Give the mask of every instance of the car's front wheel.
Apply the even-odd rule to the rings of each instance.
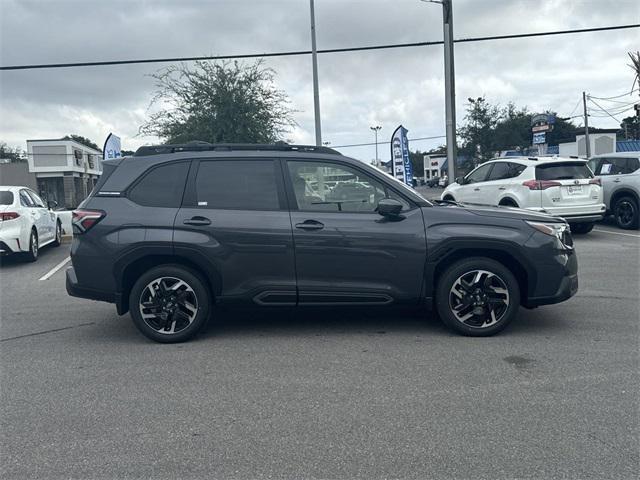
[[[142,275],[135,283],[130,293],[129,306],[132,318],[137,328],[146,336],[155,341],[163,343],[172,343],[185,341],[190,339],[196,335],[206,323],[209,315],[210,297],[209,289],[200,275],[189,269],[179,265],[164,265],[153,268]]]
[[[637,229],[640,224],[640,214],[638,204],[632,196],[626,196],[617,200],[614,207],[614,214],[617,225],[623,229]]]
[[[574,224],[570,224],[570,229],[573,234],[586,234],[592,231],[595,225],[595,223],[572,223]]]
[[[440,277],[436,289],[436,304],[439,315],[445,324],[459,333],[470,336],[488,336],[500,332],[516,317],[520,302],[520,290],[518,282],[510,270],[500,263],[492,259],[481,257],[476,257],[459,261],[448,267]]]

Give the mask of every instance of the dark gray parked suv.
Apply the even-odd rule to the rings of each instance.
[[[67,290],[70,295],[115,303],[119,315],[130,311],[133,321],[144,335],[159,342],[177,342],[191,338],[203,327],[216,304],[250,304],[262,307],[421,304],[435,307],[445,324],[464,335],[487,336],[502,330],[516,316],[519,306],[530,307],[564,301],[577,292],[577,261],[567,224],[560,218],[512,208],[470,207],[447,202],[431,203],[385,173],[328,148],[290,145],[218,145],[196,143],[140,148],[134,156],[104,162],[104,172],[94,190],[73,214],[72,267],[67,270]],[[332,195],[331,185],[350,185],[350,195]]]

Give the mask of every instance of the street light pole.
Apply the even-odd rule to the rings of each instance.
[[[447,149],[448,177],[451,183],[455,178],[456,162],[457,154],[456,131],[455,104],[455,79],[454,56],[453,27],[453,13],[452,0],[422,0],[420,1],[431,3],[441,3],[443,10],[444,64],[445,90],[446,137]]]
[[[375,136],[375,158],[376,166],[377,168],[379,160],[378,155],[378,132],[382,127],[378,125],[379,126],[371,126],[370,129],[374,132]]]
[[[319,95],[318,76],[317,55],[316,36],[315,21],[314,0],[310,0],[310,13],[311,31],[312,53],[313,82],[314,98],[315,131],[316,142],[316,146],[322,146],[322,141],[321,128]]]

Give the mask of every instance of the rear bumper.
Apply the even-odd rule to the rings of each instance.
[[[599,221],[603,219],[606,213],[606,207],[604,203],[600,204],[565,207],[533,208],[528,208],[531,210],[563,218],[568,222],[575,223],[590,223]]]
[[[107,302],[110,303],[116,303],[116,295],[112,293],[95,290],[79,286],[75,271],[73,267],[69,267],[66,271],[66,288],[67,292],[70,296],[87,299]]]

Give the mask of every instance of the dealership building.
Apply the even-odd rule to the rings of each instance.
[[[61,208],[75,208],[92,190],[102,172],[102,152],[72,140],[66,139],[46,139],[42,140],[27,140],[28,172],[35,176],[38,192],[47,201],[56,201]]]

